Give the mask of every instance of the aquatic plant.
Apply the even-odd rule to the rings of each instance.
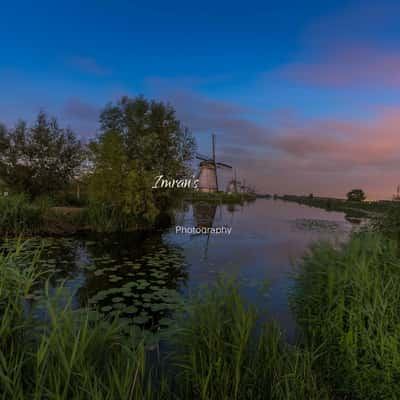
[[[362,232],[351,236],[350,240],[339,247],[326,243],[320,243],[312,247],[310,253],[305,257],[296,273],[294,290],[290,299],[299,324],[303,329],[307,346],[318,348],[322,355],[318,361],[318,366],[324,377],[335,389],[340,397],[356,399],[391,399],[400,397],[400,352],[400,262],[397,245],[381,235],[368,232]]]

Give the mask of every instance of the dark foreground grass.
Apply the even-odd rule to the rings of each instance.
[[[111,399],[115,400],[140,399],[278,399],[328,399],[327,391],[318,382],[313,370],[317,354],[285,344],[278,328],[273,324],[264,324],[259,331],[257,311],[245,304],[234,282],[221,282],[214,288],[208,289],[191,299],[171,332],[167,333],[165,339],[169,350],[160,358],[155,357],[149,362],[150,349],[147,345],[145,334],[135,329],[129,329],[118,320],[108,320],[89,310],[73,311],[59,299],[45,300],[48,318],[44,321],[36,319],[25,310],[37,278],[34,257],[30,268],[20,269],[19,257],[24,257],[23,248],[18,248],[16,254],[0,257],[0,310],[1,314],[0,337],[0,400],[41,399]]]
[[[365,232],[351,237],[349,241],[340,247],[324,244],[317,244],[305,258],[297,274],[292,302],[298,322],[304,331],[306,341],[309,348],[318,348],[322,355],[318,360],[318,366],[324,379],[341,398],[362,399],[400,399],[400,262],[397,243],[379,234]]]

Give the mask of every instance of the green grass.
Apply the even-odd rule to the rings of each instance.
[[[142,335],[136,331],[127,332],[126,327],[116,320],[112,321],[106,320],[96,313],[85,310],[73,312],[68,303],[60,307],[62,291],[53,299],[45,298],[47,320],[39,320],[27,313],[25,308],[28,296],[38,277],[36,272],[34,258],[30,268],[21,268],[21,253],[19,248],[16,253],[0,257],[0,311],[2,315],[0,330],[0,400],[45,399],[151,399],[153,395],[146,363],[144,341]]]
[[[177,324],[177,328],[171,338],[171,343],[174,347],[171,357],[175,366],[176,386],[179,390],[179,399],[255,399],[296,399],[321,400],[329,398],[326,388],[319,382],[313,371],[313,366],[317,358],[317,354],[286,344],[278,327],[272,322],[259,322],[260,315],[255,308],[246,304],[240,295],[237,283],[233,281],[219,281],[216,287],[208,289],[193,297]]]
[[[295,285],[291,300],[299,324],[303,330],[306,343],[310,348],[316,348],[323,354],[319,359],[318,366],[326,382],[335,388],[335,392],[344,398],[359,399],[400,399],[400,263],[397,244],[381,235],[368,232],[354,234],[346,244],[339,246],[321,243],[314,246],[310,252],[304,259],[295,277]]]

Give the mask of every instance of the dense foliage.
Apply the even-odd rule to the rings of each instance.
[[[194,138],[188,129],[181,126],[173,107],[162,102],[149,101],[142,97],[133,98],[123,97],[118,103],[108,105],[100,115],[101,130],[100,143],[104,134],[114,133],[119,136],[126,156],[130,160],[142,162],[140,166],[144,171],[150,171],[157,175],[161,175],[176,177],[183,175],[188,171],[186,163],[192,159],[195,146]]]
[[[4,126],[0,126],[0,179],[15,192],[23,192],[28,193],[32,196],[53,193],[66,187],[71,180],[76,174],[82,162],[84,155],[83,148],[73,132],[69,129],[60,128],[56,119],[49,119],[44,112],[39,112],[36,121],[31,127],[24,122],[20,122],[12,129],[7,130]]]
[[[169,195],[162,191],[151,190],[158,175],[170,176],[177,178],[188,173],[188,161],[192,158],[195,146],[194,139],[188,130],[181,127],[180,123],[176,118],[174,109],[170,106],[160,102],[148,101],[141,97],[133,99],[124,97],[115,105],[108,105],[102,113],[100,118],[101,124],[101,133],[97,140],[91,143],[94,169],[89,181],[89,194],[94,201],[112,209],[112,214],[119,213],[122,221],[134,216],[137,221],[152,223],[161,209],[165,208]]]
[[[360,202],[365,200],[366,198],[366,196],[363,190],[361,189],[354,189],[350,191],[349,191],[346,196],[349,201],[358,201]]]
[[[322,355],[319,360],[320,369],[326,379],[343,398],[362,399],[389,399],[400,398],[400,359],[399,355],[400,345],[400,263],[397,244],[378,234],[365,232],[352,236],[348,242],[338,247],[326,243],[315,245],[305,258],[297,274],[295,288],[292,300],[295,314],[309,344],[318,348]]]
[[[0,234],[4,235],[28,233],[29,234],[34,233],[38,233],[43,226],[44,221],[43,216],[43,207],[33,204],[23,195],[15,195],[6,197],[0,196]]]

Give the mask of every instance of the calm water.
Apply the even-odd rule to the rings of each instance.
[[[146,235],[126,234],[121,236],[99,235],[79,238],[34,240],[27,244],[33,248],[42,247],[42,267],[49,271],[51,293],[63,282],[67,290],[73,297],[73,307],[88,305],[97,307],[104,313],[118,314],[123,318],[150,329],[168,325],[173,311],[187,294],[201,285],[215,283],[218,274],[234,275],[242,280],[242,292],[247,299],[268,310],[268,314],[279,321],[291,337],[295,325],[288,308],[287,293],[291,283],[290,274],[296,261],[304,254],[311,243],[320,239],[336,241],[344,240],[354,226],[345,217],[343,213],[331,212],[278,200],[259,199],[243,207],[235,206],[188,205],[186,210],[177,214],[177,224],[189,227],[200,226],[232,226],[231,235],[203,235],[175,234],[175,228]],[[38,287],[29,307],[36,307],[44,287]],[[269,289],[266,293],[263,289],[267,281]]]

